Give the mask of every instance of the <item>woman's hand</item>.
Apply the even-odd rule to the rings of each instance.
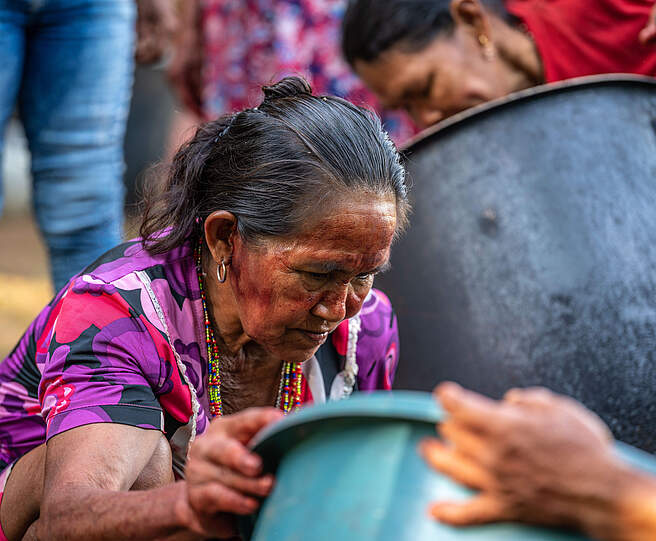
[[[168,69],[168,78],[175,92],[182,104],[199,118],[204,118],[202,94],[203,41],[199,0],[186,0],[181,4],[180,23],[180,29],[176,37],[172,57]]]
[[[643,45],[656,44],[656,3],[650,13],[648,21],[646,25],[642,30],[639,35],[639,40]]]
[[[193,531],[209,536],[226,537],[236,534],[234,514],[249,514],[255,511],[260,504],[256,498],[268,495],[273,485],[273,476],[261,474],[262,465],[260,457],[247,449],[246,445],[259,430],[282,417],[282,412],[273,408],[252,408],[239,413],[218,418],[212,421],[207,431],[192,444],[186,469],[187,497],[184,513],[186,522]]]
[[[433,467],[467,486],[479,490],[480,494],[463,503],[440,502],[432,505],[431,512],[436,519],[455,525],[462,525],[501,521],[518,521],[538,524],[579,527],[601,539],[616,539],[617,504],[630,476],[614,455],[611,434],[601,420],[574,400],[554,394],[544,389],[511,390],[502,401],[495,401],[446,382],[434,391],[449,416],[439,429],[446,442],[431,439],[422,443],[422,454]]]
[[[151,64],[160,60],[169,46],[176,31],[178,23],[174,0],[138,0],[137,37],[135,56],[136,61],[141,64]]]

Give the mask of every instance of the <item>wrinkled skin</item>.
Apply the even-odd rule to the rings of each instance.
[[[349,193],[323,205],[323,212],[306,221],[302,230],[285,238],[267,239],[256,243],[244,241],[237,232],[235,215],[224,211],[215,212],[205,220],[205,234],[209,252],[204,263],[205,277],[209,295],[208,309],[212,313],[216,331],[225,349],[222,359],[222,398],[225,410],[238,411],[246,405],[273,404],[282,362],[301,362],[310,358],[340,322],[358,313],[373,284],[374,275],[388,263],[391,245],[396,229],[396,203],[393,195],[379,196],[367,193]],[[200,438],[192,447],[187,468],[188,497],[191,508],[199,513],[198,531],[209,531],[204,521],[231,505],[234,513],[244,514],[254,511],[259,503],[252,496],[265,496],[271,489],[274,480],[269,476],[261,477],[261,462],[244,447],[258,429],[279,417],[280,412],[269,408],[248,410],[213,422],[206,437]],[[222,260],[228,262],[227,280],[223,283],[217,282],[216,265]],[[244,417],[249,411],[252,418]]]
[[[463,525],[502,521],[516,521],[555,526],[573,526],[581,529],[596,539],[614,541],[656,539],[656,482],[633,471],[622,463],[615,453],[610,432],[598,417],[570,398],[559,396],[541,388],[509,391],[502,401],[495,401],[463,389],[456,384],[446,383],[436,388],[436,395],[449,416],[438,429],[445,441],[430,439],[422,443],[421,452],[431,466],[481,493],[466,502],[437,502],[431,508],[431,514],[440,521],[455,525]]]
[[[282,362],[303,362],[311,357],[339,324],[359,311],[372,286],[374,274],[387,265],[396,225],[396,203],[393,195],[385,196],[358,192],[339,195],[323,204],[322,212],[306,221],[300,230],[287,236],[244,241],[237,231],[237,219],[228,211],[216,211],[205,220],[205,240],[209,248],[203,264],[208,293],[208,309],[219,345],[222,362],[222,403],[227,414],[247,407],[273,405],[276,398]],[[227,263],[227,281],[218,283],[216,269],[222,260]]]
[[[273,408],[252,408],[242,412],[215,420],[211,423],[207,433],[194,442],[189,452],[189,462],[186,469],[187,503],[182,511],[191,529],[200,534],[223,538],[237,535],[235,515],[253,513],[259,506],[258,498],[266,497],[272,489],[274,480],[272,475],[262,475],[262,463],[260,457],[247,449],[246,445],[259,430],[282,417],[282,412]]]
[[[255,498],[266,496],[273,486],[273,477],[261,475],[261,459],[245,446],[260,429],[281,418],[282,412],[273,408],[252,408],[236,414],[214,419],[206,432],[192,444],[188,460],[185,481],[173,482],[170,444],[160,432],[119,424],[94,424],[75,428],[58,435],[21,458],[12,471],[3,496],[2,527],[9,540],[56,539],[92,541],[98,539],[165,539],[183,541],[211,538],[226,538],[236,535],[235,515],[252,513],[260,504]]]
[[[206,278],[210,284],[210,302],[219,333],[229,349],[236,351],[246,348],[246,353],[259,351],[278,365],[281,361],[300,362],[310,358],[333,330],[346,318],[354,316],[360,309],[373,284],[374,275],[387,265],[396,225],[396,205],[393,197],[378,197],[367,194],[351,194],[340,199],[325,212],[310,221],[300,232],[289,237],[266,240],[257,244],[243,242],[236,230],[236,221],[230,213],[218,211],[206,220],[206,239],[213,258],[206,271]],[[216,279],[216,266],[222,259],[229,262],[227,283],[219,285]]]

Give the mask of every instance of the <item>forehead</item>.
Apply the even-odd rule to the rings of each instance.
[[[396,204],[393,197],[385,198],[371,196],[352,199],[344,198],[308,221],[303,229],[295,236],[284,240],[278,245],[281,255],[290,263],[311,263],[331,265],[338,269],[351,271],[370,270],[383,264],[387,261],[391,244],[396,227]]]
[[[356,60],[354,67],[356,72],[383,103],[386,107],[395,108],[401,105],[405,94],[414,91],[423,84],[424,80],[442,57],[449,57],[439,52],[447,45],[447,40],[441,37],[437,37],[419,51],[406,51],[399,47],[393,47],[385,51],[377,58],[370,62]]]

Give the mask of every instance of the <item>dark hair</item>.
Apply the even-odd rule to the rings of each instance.
[[[297,77],[288,77],[271,86],[263,87],[264,99],[260,105],[201,125],[192,139],[181,147],[175,156],[166,182],[159,194],[151,194],[146,197],[144,216],[140,231],[144,245],[151,254],[163,253],[201,235],[201,225],[212,212],[221,209],[233,213],[237,218],[238,233],[247,241],[292,234],[302,227],[304,221],[331,196],[353,190],[395,197],[398,229],[405,225],[408,207],[404,170],[397,149],[383,130],[378,116],[339,98],[328,96],[314,97],[307,82]]]
[[[395,46],[400,46],[407,51],[416,51],[422,49],[438,35],[452,30],[454,22],[450,12],[451,0],[350,0],[342,24],[342,47],[345,58],[352,66],[358,59],[369,63],[376,59],[384,52]],[[508,22],[514,23],[518,20],[506,10],[503,0],[480,0],[484,5]]]

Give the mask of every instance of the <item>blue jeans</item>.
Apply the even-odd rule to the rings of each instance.
[[[33,182],[33,205],[37,221],[48,248],[55,291],[59,290],[71,276],[77,273],[107,250],[120,242],[123,223],[123,141],[133,78],[133,54],[136,12],[133,0],[0,0],[0,152],[6,124],[16,104],[29,144]]]

